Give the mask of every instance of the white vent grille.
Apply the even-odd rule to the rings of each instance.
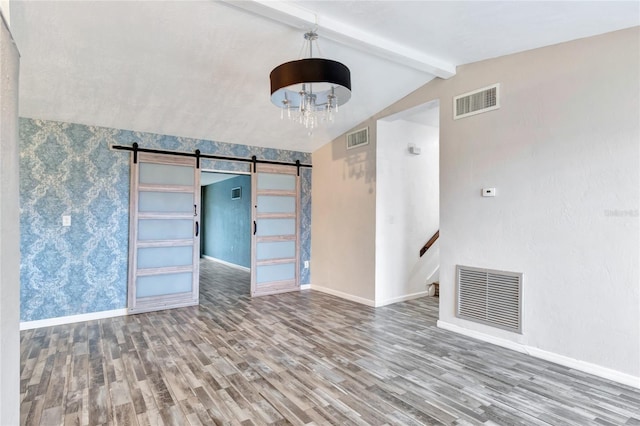
[[[494,110],[500,108],[499,99],[499,83],[491,86],[480,89],[454,97],[454,119],[457,119],[477,114]]]
[[[494,326],[500,328],[521,333],[522,327],[521,321],[522,303],[522,273],[508,272],[462,266],[458,265],[456,273],[457,279],[457,316],[461,318]]]
[[[368,127],[350,133],[346,135],[347,145],[347,149],[355,148],[359,146],[366,145],[369,143],[368,134]]]

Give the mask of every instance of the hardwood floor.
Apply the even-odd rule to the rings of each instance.
[[[640,425],[640,391],[550,363],[438,329],[435,325],[438,316],[437,299],[425,298],[374,309],[312,291],[249,299],[249,274],[208,260],[202,262],[201,306],[31,330],[21,332],[21,423],[27,425],[98,425],[329,424],[381,425],[385,424],[612,425]]]

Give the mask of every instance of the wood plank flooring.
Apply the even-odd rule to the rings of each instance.
[[[437,298],[424,298],[375,309],[311,291],[249,299],[249,274],[211,261],[202,261],[201,306],[24,331],[21,335],[21,423],[25,425],[300,425],[304,424],[359,425],[410,425],[433,424],[458,425],[640,425],[640,391],[436,328]]]

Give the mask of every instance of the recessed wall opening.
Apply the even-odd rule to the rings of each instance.
[[[438,282],[439,262],[439,246],[437,238],[439,227],[439,129],[440,105],[437,99],[377,121],[376,172],[376,272],[375,299],[378,306],[427,294],[431,283]],[[425,251],[424,246],[435,237],[435,242]]]
[[[229,297],[236,295],[250,295],[251,239],[251,175],[247,174],[201,171],[201,236],[200,240],[201,266],[201,278],[200,285],[201,291],[222,291]],[[212,286],[219,287],[215,289],[208,288]]]

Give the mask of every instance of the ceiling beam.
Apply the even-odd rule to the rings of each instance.
[[[223,0],[230,5],[296,28],[308,30],[317,26],[321,31],[322,37],[333,40],[339,43],[417,70],[429,73],[444,79],[454,76],[456,72],[456,66],[440,59],[416,50],[346,24],[297,5],[291,2],[262,0],[243,1]]]

